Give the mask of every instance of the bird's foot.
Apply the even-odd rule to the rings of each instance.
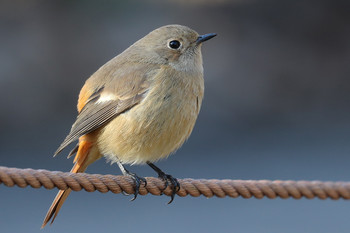
[[[165,183],[165,188],[161,191],[163,192],[169,185],[169,181],[172,186],[171,189],[172,189],[171,198],[171,200],[167,203],[170,204],[174,199],[175,195],[180,189],[180,185],[176,178],[175,178],[172,176],[163,172],[163,171],[152,163],[151,162],[147,162],[148,165],[154,170],[158,173],[158,177],[164,181]]]
[[[142,182],[144,183],[144,187],[146,187],[147,183],[146,179],[142,177],[137,176],[136,174],[129,171],[124,167],[121,161],[117,161],[117,163],[124,176],[127,176],[134,180],[135,185],[135,189],[134,196],[131,200],[132,201],[134,201],[137,197],[139,193],[140,186]],[[123,191],[122,193],[125,195],[130,195]]]
[[[170,204],[174,199],[175,195],[180,189],[180,185],[177,179],[170,175],[163,172],[159,172],[157,176],[165,182],[165,186],[162,192],[169,186],[169,182],[170,182],[172,191],[171,196],[171,200],[167,203]]]
[[[137,176],[135,173],[131,173],[131,172],[125,169],[125,173],[123,172],[125,176],[127,176],[134,180],[135,185],[135,189],[134,196],[131,200],[132,201],[134,201],[137,197],[138,196],[140,187],[142,182],[144,183],[144,187],[146,187],[147,183],[146,179],[142,177]],[[124,194],[126,193],[124,192],[123,192]]]

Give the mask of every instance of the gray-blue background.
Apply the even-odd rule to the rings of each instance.
[[[75,118],[78,92],[86,79],[103,64],[150,31],[160,26],[175,23],[187,25],[201,33],[217,32],[218,36],[203,46],[206,92],[201,113],[191,138],[178,152],[167,160],[157,163],[161,168],[178,178],[203,178],[325,180],[329,181],[350,180],[350,105],[350,26],[349,1],[307,1],[249,0],[143,1],[80,1],[6,0],[0,2],[0,166],[69,171],[73,160],[66,160],[64,154],[52,159],[52,154],[64,138]],[[141,196],[134,202],[122,195],[80,192],[74,192],[67,200],[53,226],[46,227],[42,232],[196,232],[204,233],[221,232],[349,232],[350,203],[346,201],[317,200],[247,199],[177,197],[172,205],[165,205],[169,197]],[[0,233],[38,232],[47,210],[58,190],[8,188],[0,184]],[[103,158],[87,170],[91,173],[120,174],[119,168],[107,164]],[[143,176],[155,176],[154,172],[147,166],[133,166],[131,170]]]

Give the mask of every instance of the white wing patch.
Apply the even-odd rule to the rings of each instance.
[[[111,93],[104,93],[102,94],[101,94],[99,98],[96,102],[96,104],[98,104],[110,101],[114,101],[118,99],[117,96]]]

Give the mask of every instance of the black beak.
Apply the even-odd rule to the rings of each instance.
[[[210,34],[201,35],[197,38],[196,43],[197,44],[199,44],[212,38],[216,36],[218,34],[214,33],[208,33]]]

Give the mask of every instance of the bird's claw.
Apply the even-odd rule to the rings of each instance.
[[[126,174],[125,175],[129,176],[134,181],[135,185],[135,189],[134,196],[130,201],[134,201],[137,197],[139,193],[140,186],[142,182],[144,183],[144,187],[146,187],[147,183],[146,179],[142,177],[137,176],[135,173],[132,173],[126,170]]]
[[[171,196],[171,200],[167,203],[170,204],[174,199],[175,195],[180,189],[180,185],[177,179],[170,175],[163,172],[162,172],[158,174],[158,177],[161,179],[165,182],[165,186],[161,193],[169,186],[169,181],[170,181],[172,188],[171,186],[172,191]]]

